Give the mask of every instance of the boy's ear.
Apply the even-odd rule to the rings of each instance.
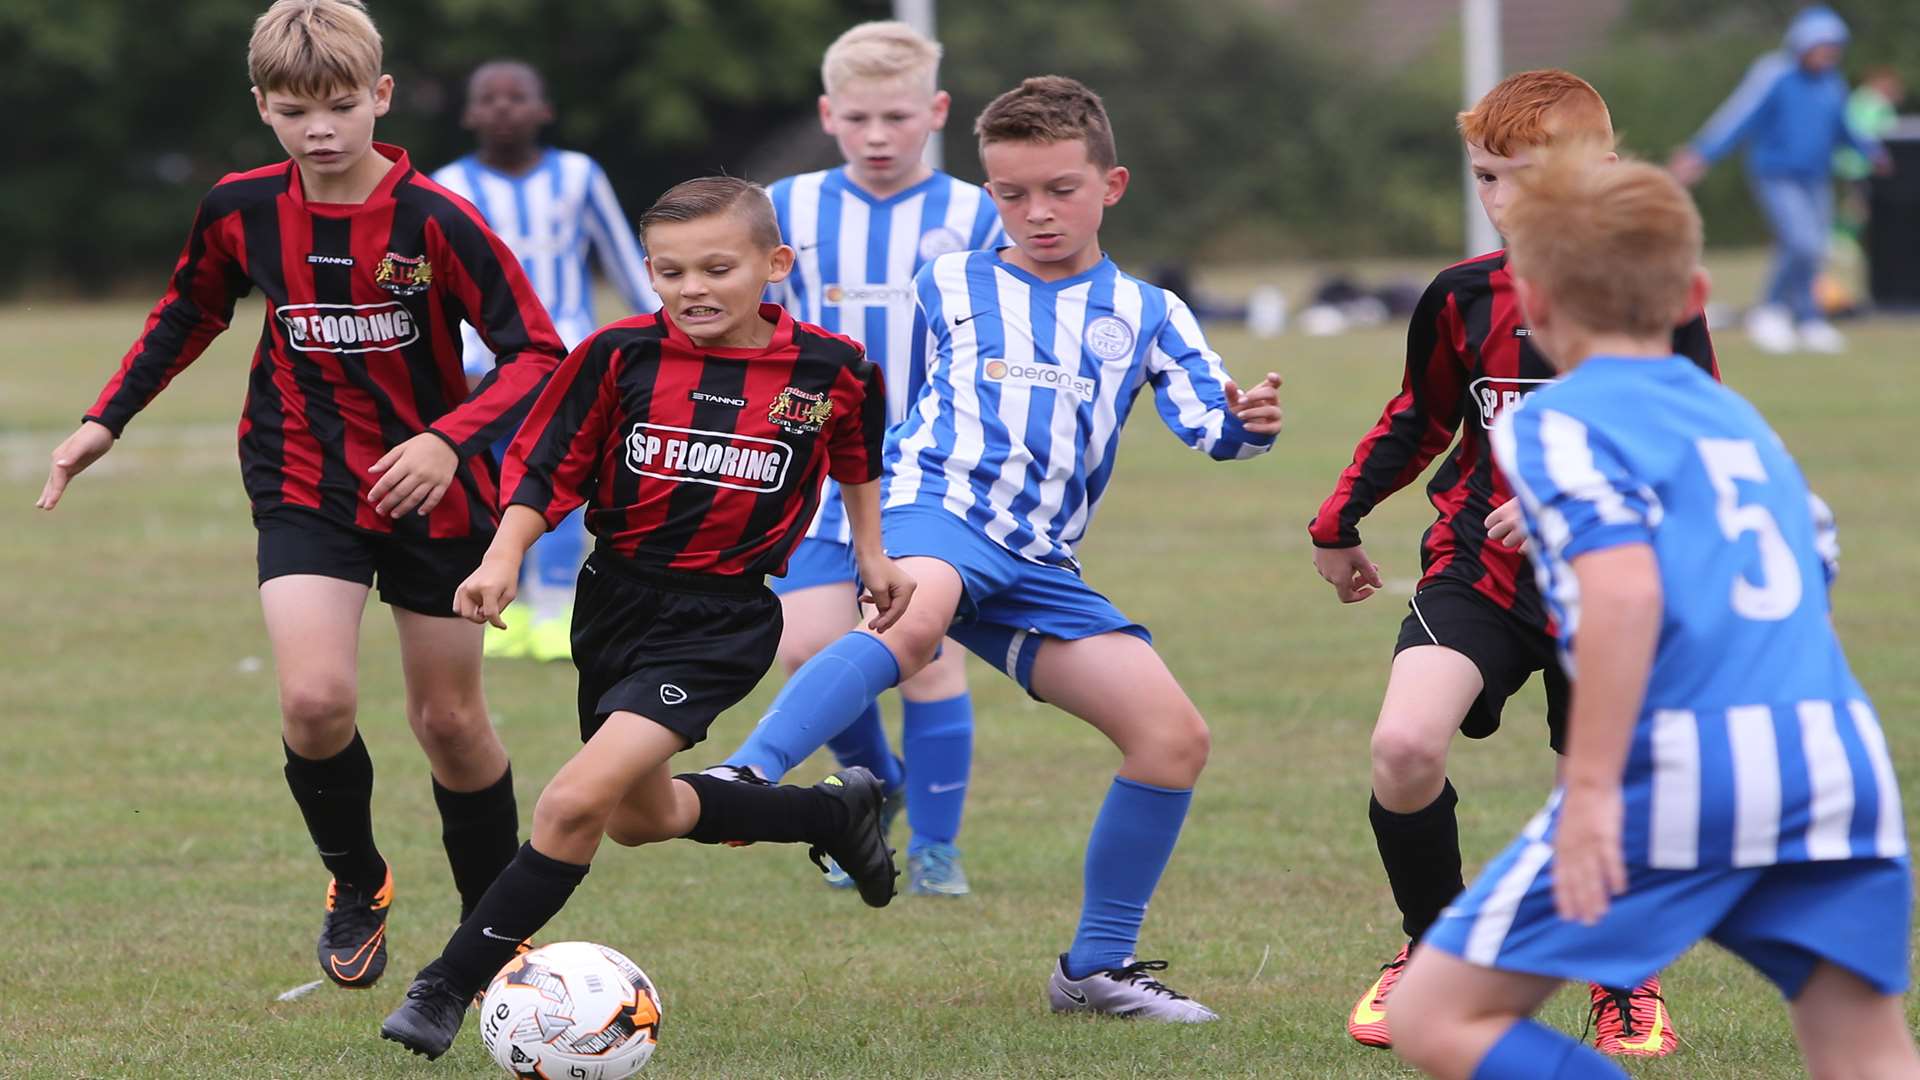
[[[260,118],[263,123],[271,123],[264,94],[257,85],[250,88]]]
[[[376,81],[372,88],[373,100],[373,114],[376,118],[384,116],[390,110],[394,85],[394,80],[390,74],[382,74]]]
[[[817,103],[820,122],[823,132],[831,136],[837,136],[835,127],[832,107],[829,95],[823,93],[819,95]]]
[[[935,93],[931,102],[932,130],[938,131],[944,129],[949,118],[951,105],[951,98],[947,91],[942,90]]]
[[[1117,165],[1106,171],[1104,182],[1105,188],[1102,199],[1102,206],[1111,208],[1121,199],[1128,185],[1130,174],[1126,167]]]
[[[770,284],[782,281],[789,275],[795,263],[796,257],[795,249],[784,243],[771,250],[769,257],[769,272],[767,280]]]
[[[1690,279],[1685,317],[1688,321],[1704,313],[1706,304],[1711,294],[1711,277],[1705,267],[1696,267]]]

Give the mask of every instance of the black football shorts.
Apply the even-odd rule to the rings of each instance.
[[[1556,752],[1564,752],[1568,704],[1568,681],[1557,657],[1553,638],[1519,619],[1464,583],[1442,580],[1420,589],[1412,599],[1395,647],[1395,654],[1413,646],[1440,645],[1461,653],[1474,663],[1483,678],[1484,688],[1461,722],[1460,731],[1470,738],[1486,738],[1500,727],[1504,704],[1536,672],[1542,672],[1546,694],[1549,743]]]
[[[258,582],[288,575],[311,574],[372,586],[376,584],[380,600],[390,606],[430,616],[454,618],[453,601],[456,588],[477,568],[492,539],[491,532],[462,538],[428,539],[389,536],[357,529],[305,508],[281,505],[256,513]]]
[[[597,551],[588,558],[580,573],[572,625],[572,653],[579,675],[578,709],[583,743],[590,738],[614,711],[627,711],[643,716],[682,736],[690,746],[702,741],[714,719],[748,695],[773,664],[783,625],[781,603],[760,578],[677,572],[642,566],[619,556]]]

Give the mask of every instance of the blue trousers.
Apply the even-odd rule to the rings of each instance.
[[[1830,177],[1756,176],[1748,178],[1756,200],[1775,236],[1775,261],[1763,302],[1788,309],[1796,324],[1820,317],[1813,292],[1814,283],[1826,257],[1833,212],[1833,189]]]

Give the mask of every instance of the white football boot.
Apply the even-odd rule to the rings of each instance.
[[[1823,319],[1814,319],[1800,323],[1796,329],[1800,345],[1807,351],[1831,355],[1843,353],[1846,349],[1846,340],[1843,334],[1829,322]]]
[[[1795,351],[1799,344],[1791,316],[1784,308],[1771,305],[1761,305],[1750,310],[1745,317],[1745,329],[1752,343],[1761,351],[1772,354],[1786,354]]]
[[[1088,1012],[1125,1018],[1174,1023],[1202,1023],[1220,1019],[1216,1013],[1192,999],[1169,988],[1152,977],[1151,973],[1166,970],[1167,961],[1136,961],[1131,958],[1121,967],[1100,971],[1078,980],[1068,978],[1064,968],[1065,954],[1061,954],[1050,977],[1048,992],[1050,1008],[1057,1013]]]

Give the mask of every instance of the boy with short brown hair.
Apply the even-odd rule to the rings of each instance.
[[[203,199],[170,287],[80,427],[58,446],[39,506],[53,510],[71,479],[111,449],[126,424],[229,324],[237,298],[258,288],[267,304],[239,434],[242,471],[258,536],[259,591],[278,676],[288,784],[332,879],[317,953],[323,974],[344,987],[370,987],[384,970],[393,876],[373,841],[370,806],[374,767],[354,721],[361,616],[372,584],[395,613],[411,728],[429,760],[450,866],[465,910],[472,906],[516,848],[517,816],[508,757],[489,721],[480,683],[480,630],[453,617],[453,589],[478,561],[495,526],[496,472],[485,447],[512,431],[564,350],[515,259],[465,204],[414,170],[402,149],[372,142],[374,121],[389,108],[394,80],[381,72],[381,37],[358,0],[278,0],[255,24],[248,57],[256,106],[291,160],[223,178]],[[502,362],[470,395],[461,372],[460,323],[478,326]]]
[[[780,605],[764,581],[783,568],[831,474],[843,487],[862,579],[882,630],[904,614],[915,584],[880,548],[878,477],[886,408],[881,375],[856,343],[801,322],[761,298],[794,264],[763,190],[733,177],[708,177],[676,185],[641,217],[642,238],[662,310],[605,326],[573,351],[555,374],[507,452],[505,517],[487,556],[459,589],[458,610],[473,622],[498,624],[516,592],[520,561],[533,541],[582,504],[598,542],[585,567],[572,625],[582,747],[548,784],[535,808],[532,836],[383,1024],[380,1034],[432,1059],[452,1045],[470,1001],[525,940],[556,916],[585,875],[603,836],[629,846],[683,837],[706,843],[799,842],[843,868],[871,907],[891,901],[896,873],[880,825],[881,785],[869,770],[853,766],[808,789],[667,772],[672,756],[702,741],[715,717],[750,692],[772,663],[781,631]]]
[[[987,183],[1012,246],[940,255],[917,273],[914,297],[929,336],[926,388],[888,438],[884,516],[888,549],[920,583],[912,611],[889,630],[846,634],[799,668],[752,738],[792,764],[853,722],[876,696],[927,666],[948,636],[1009,675],[1031,694],[1087,721],[1123,753],[1086,845],[1081,916],[1070,946],[1051,963],[1047,992],[1050,1009],[1180,1023],[1217,1020],[1215,1012],[1159,981],[1166,962],[1135,955],[1147,906],[1172,855],[1211,743],[1205,720],[1152,646],[1150,634],[1084,581],[1075,551],[1106,489],[1125,422],[1140,390],[1149,386],[1161,419],[1183,442],[1221,462],[1248,459],[1269,451],[1282,424],[1277,373],[1241,393],[1180,298],[1120,271],[1099,247],[1104,211],[1123,197],[1130,174],[1116,162],[1111,124],[1097,94],[1073,79],[1033,77],[992,101],[975,123]]]
[[[1407,940],[1350,1012],[1347,1033],[1365,1046],[1390,1046],[1384,1006],[1413,946],[1463,885],[1454,789],[1445,773],[1454,731],[1483,739],[1499,728],[1503,704],[1537,671],[1544,676],[1550,746],[1564,750],[1565,677],[1553,662],[1550,618],[1519,550],[1518,509],[1494,467],[1486,436],[1497,416],[1555,377],[1554,370],[1534,348],[1514,294],[1505,250],[1446,268],[1428,287],[1410,322],[1403,385],[1361,444],[1309,527],[1315,566],[1345,604],[1365,600],[1385,584],[1362,546],[1357,524],[1376,504],[1413,480],[1459,436],[1452,452],[1427,489],[1438,516],[1421,541],[1422,575],[1401,627],[1385,695],[1371,738],[1371,823]],[[1501,230],[1518,179],[1558,147],[1596,168],[1613,159],[1614,135],[1605,102],[1592,86],[1569,72],[1543,69],[1510,76],[1457,118],[1484,211]],[[1676,1045],[1656,980],[1634,990],[1591,988],[1596,1038],[1610,1053],[1665,1054]],[[1673,337],[1674,349],[1711,373],[1717,370],[1704,319],[1696,313]]]

